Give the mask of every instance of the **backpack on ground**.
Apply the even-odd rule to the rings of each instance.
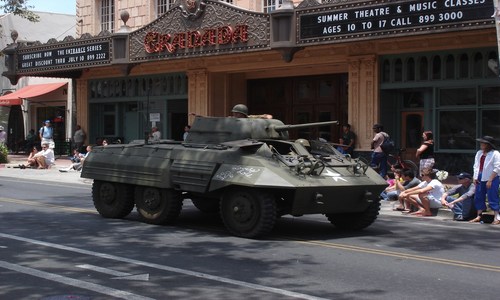
[[[383,133],[384,137],[384,140],[380,146],[383,152],[387,154],[393,152],[395,148],[395,144],[394,142],[387,133]]]

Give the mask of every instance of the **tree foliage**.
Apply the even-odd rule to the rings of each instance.
[[[7,13],[12,13],[19,16],[23,17],[32,22],[37,22],[40,17],[30,10],[34,8],[34,7],[28,4],[29,0],[0,0],[0,11]]]

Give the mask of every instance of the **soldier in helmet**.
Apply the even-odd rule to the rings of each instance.
[[[248,116],[248,108],[246,105],[242,104],[236,104],[232,109],[232,117],[239,118],[247,118]]]
[[[232,108],[231,113],[232,113],[230,117],[237,118],[256,118],[271,119],[274,117],[273,116],[269,114],[255,115],[249,115],[248,112],[248,108],[246,105],[242,104],[237,104]],[[188,115],[197,116],[202,116],[195,113],[191,113]]]
[[[248,115],[248,108],[246,105],[242,104],[238,104],[234,106],[231,112],[232,112],[232,117],[237,118],[256,118],[271,119],[274,117],[273,116],[269,114],[255,115]]]

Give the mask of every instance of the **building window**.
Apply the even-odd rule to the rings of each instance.
[[[176,0],[156,0],[156,5],[157,17],[162,15],[172,8],[175,1]]]
[[[263,11],[266,13],[268,13],[275,10],[282,4],[283,0],[263,0]]]
[[[102,0],[101,5],[101,31],[105,31],[114,32],[114,0]]]

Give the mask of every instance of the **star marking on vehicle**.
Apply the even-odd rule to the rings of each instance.
[[[339,176],[342,176],[338,173],[332,171],[328,169],[326,169],[326,171],[321,174],[328,177],[331,177],[335,182],[342,181],[347,182],[347,180]]]

